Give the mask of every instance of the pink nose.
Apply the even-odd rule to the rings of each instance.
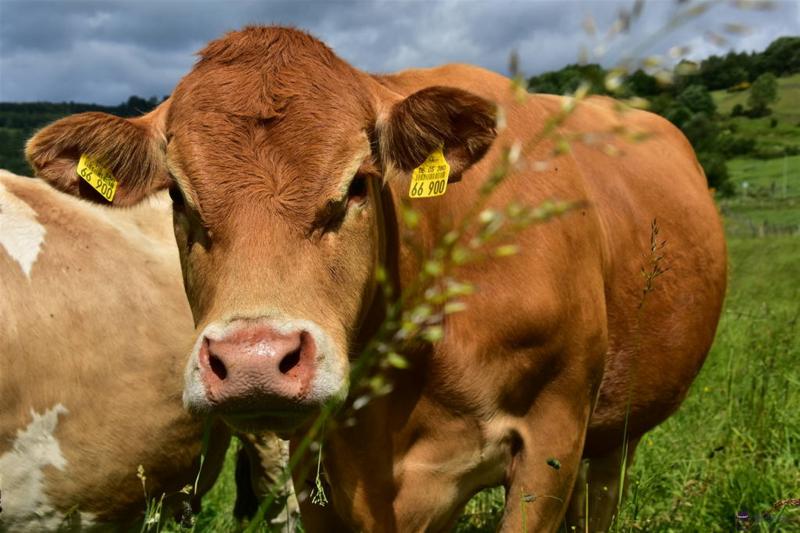
[[[199,358],[202,379],[209,401],[226,411],[238,413],[291,410],[292,404],[301,404],[309,389],[313,376],[316,357],[316,348],[312,335],[304,331],[280,332],[266,325],[246,324],[220,339],[205,338],[200,349]]]

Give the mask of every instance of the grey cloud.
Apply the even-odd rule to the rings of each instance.
[[[287,24],[307,29],[332,46],[339,55],[361,69],[380,72],[452,62],[472,63],[505,73],[511,50],[519,50],[523,70],[531,75],[577,61],[580,44],[593,44],[580,25],[585,17],[591,14],[602,32],[609,28],[620,9],[632,7],[632,0],[575,1],[449,0],[430,2],[392,0],[339,2],[234,0],[222,2],[175,0],[127,2],[109,1],[0,0],[0,100],[71,100],[116,104],[132,94],[146,96],[167,94],[194,62],[194,53],[209,40],[248,24]],[[636,52],[642,54],[665,53],[671,45],[692,43],[692,58],[725,51],[698,37],[708,28],[719,30],[725,21],[750,23],[756,29],[749,35],[733,38],[729,45],[738,49],[761,49],[780,34],[800,34],[800,3],[781,2],[770,12],[745,12],[723,5]],[[614,40],[602,62],[607,65],[631,53],[631,43],[640,42],[665,24],[677,6],[673,1],[650,1],[628,36]]]

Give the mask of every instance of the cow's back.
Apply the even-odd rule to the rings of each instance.
[[[174,492],[190,481],[199,449],[201,426],[182,411],[181,399],[183,360],[193,338],[193,323],[182,289],[178,259],[171,231],[169,206],[163,199],[132,210],[108,210],[59,193],[37,180],[22,178],[0,172],[0,434],[0,470],[3,505],[0,525],[11,530],[52,529],[61,522],[88,524],[137,516],[145,507],[137,466],[143,467],[149,493]]]

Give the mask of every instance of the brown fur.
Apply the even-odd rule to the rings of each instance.
[[[576,143],[570,153],[552,159],[553,145],[545,141],[526,152],[523,164],[498,188],[489,205],[500,210],[513,201],[535,206],[549,198],[583,201],[587,207],[519,234],[517,256],[462,267],[456,276],[479,287],[465,311],[446,318],[444,340],[409,352],[413,368],[398,374],[393,393],[359,411],[356,427],[331,433],[324,463],[331,483],[332,507],[304,506],[308,531],[342,526],[369,531],[447,530],[471,495],[483,487],[504,484],[508,502],[502,530],[555,531],[566,512],[582,457],[590,460],[588,476],[596,486],[611,485],[627,419],[630,443],[670,415],[682,401],[713,340],[725,287],[725,248],[721,227],[700,167],[683,135],[660,117],[635,110],[620,115],[611,99],[591,98],[559,130],[566,136],[613,131],[621,126],[653,134],[646,142],[610,141],[624,156],[614,157],[595,147]],[[319,42],[298,31],[281,28],[249,28],[211,44],[173,93],[166,123],[169,161],[192,206],[175,219],[189,299],[199,324],[278,313],[313,320],[326,330],[345,357],[381,316],[381,302],[373,290],[375,261],[382,257],[400,290],[412,283],[441,233],[468,213],[504,147],[531,139],[563,105],[559,96],[532,95],[522,102],[514,97],[509,79],[474,67],[454,65],[374,77],[347,66]],[[401,243],[397,206],[407,196],[409,171],[434,145],[443,142],[464,178],[442,197],[414,202],[420,225]],[[352,207],[336,228],[317,227],[315,213],[341,198],[349,177],[342,175],[365,137],[371,141],[373,163],[383,176],[372,178],[368,202]],[[648,264],[650,225],[655,218],[667,243],[664,273],[643,302],[641,268]],[[612,497],[592,494],[591,529],[604,530],[616,504]],[[508,126],[496,133],[490,101],[504,107]],[[29,146],[47,150],[43,131]],[[571,511],[573,526],[587,519]],[[547,464],[552,457],[562,464],[558,470]],[[550,161],[543,171],[532,163]]]

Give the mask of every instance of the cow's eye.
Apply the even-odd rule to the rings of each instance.
[[[182,208],[185,204],[185,200],[183,194],[178,185],[174,184],[169,188],[169,195],[173,203],[173,206],[177,208]]]
[[[367,198],[368,190],[367,177],[360,175],[356,175],[351,182],[348,189],[348,200],[351,202],[361,203]]]

